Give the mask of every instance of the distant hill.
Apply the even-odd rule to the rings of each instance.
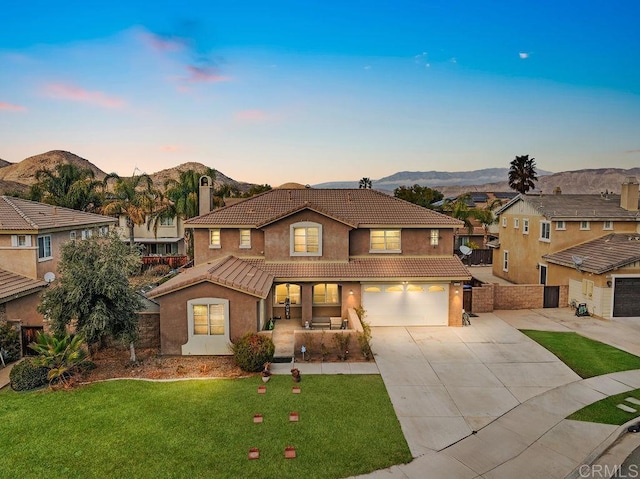
[[[96,179],[102,180],[107,174],[88,160],[70,152],[59,150],[55,150],[30,157],[16,163],[11,163],[0,159],[0,194],[10,194],[16,192],[25,193],[31,185],[36,182],[36,172],[43,169],[54,170],[57,165],[69,163],[85,169],[90,169],[94,172]],[[170,178],[178,179],[181,171],[192,169],[202,173],[206,171],[206,166],[199,163],[183,163],[173,168],[166,169],[149,175],[157,187],[163,188],[166,180]],[[217,171],[215,183],[217,187],[229,184],[237,188],[241,191],[247,191],[254,185],[250,183],[239,182],[226,176],[221,172]]]
[[[396,188],[402,186],[412,186],[416,184],[432,188],[436,187],[470,185],[474,185],[504,181],[508,175],[508,168],[490,168],[478,170],[457,172],[433,171],[402,171],[373,181],[373,188],[392,191]],[[322,183],[314,186],[320,188],[358,188],[359,184],[359,181],[346,181]],[[539,169],[538,176],[549,175],[553,173]]]

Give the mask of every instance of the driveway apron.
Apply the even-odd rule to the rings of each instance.
[[[447,327],[372,327],[373,347],[377,364],[412,454],[416,457],[442,450],[481,429],[523,402],[546,391],[580,379],[575,373],[549,352],[492,313],[485,313],[473,319],[471,326],[459,328]]]

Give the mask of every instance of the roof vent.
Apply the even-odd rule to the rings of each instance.
[[[556,186],[553,191],[553,195],[561,195],[562,193],[560,186]]]

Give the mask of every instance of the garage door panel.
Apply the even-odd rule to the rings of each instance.
[[[367,313],[366,320],[373,326],[397,326],[448,325],[448,284],[424,285],[381,284],[383,285],[367,286],[363,288],[363,306]]]
[[[632,277],[630,278],[615,278],[614,290],[613,317],[640,317],[640,277]]]

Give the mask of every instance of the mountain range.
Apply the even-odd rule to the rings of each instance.
[[[400,186],[412,186],[416,184],[436,189],[449,197],[472,191],[511,191],[507,182],[508,168],[490,168],[463,172],[453,172],[431,171],[422,172],[402,171],[380,179],[372,179],[373,188],[389,192]],[[640,178],[640,168],[623,169],[619,168],[603,168],[578,170],[555,173],[542,170],[537,171],[539,179],[536,185],[536,193],[552,193],[556,187],[566,194],[611,192],[619,194],[621,185],[628,176]],[[58,164],[71,163],[79,167],[92,169],[97,179],[103,179],[107,174],[88,160],[67,151],[55,150],[49,152],[33,156],[16,163],[11,163],[0,159],[0,194],[8,194],[27,191],[29,186],[36,181],[35,174],[38,170],[45,169],[53,170]],[[149,174],[156,185],[162,187],[168,178],[177,179],[181,170],[193,169],[203,174],[208,167],[200,163],[190,162]],[[248,190],[253,184],[235,180],[228,177],[216,169],[217,173],[215,182],[216,186],[231,185],[242,191]],[[331,182],[313,185],[318,188],[357,188],[360,180]],[[283,184],[288,179],[283,178]]]

